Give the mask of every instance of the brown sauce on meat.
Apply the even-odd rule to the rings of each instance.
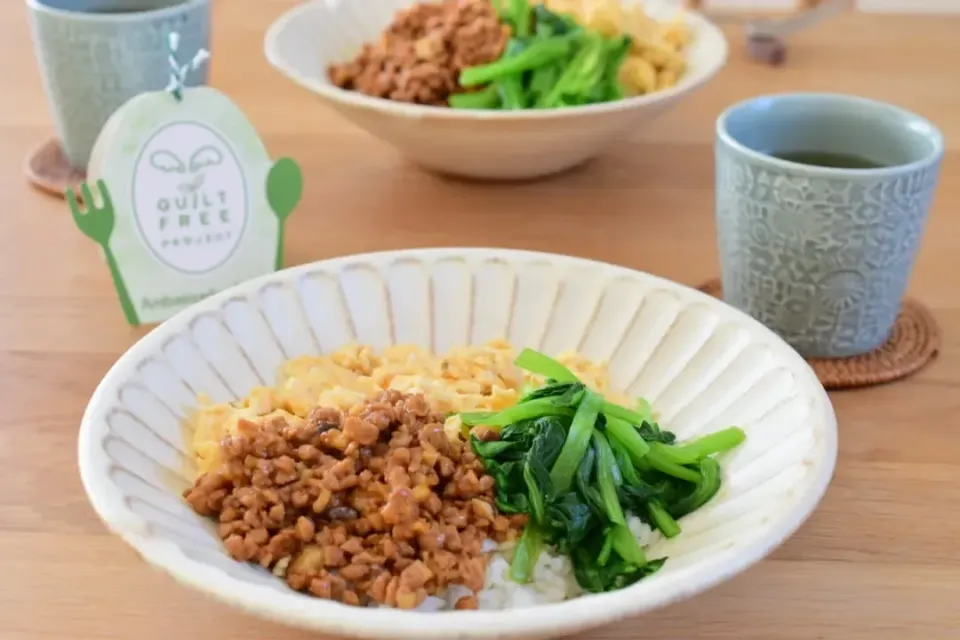
[[[384,604],[410,610],[451,584],[463,585],[475,593],[484,587],[487,560],[482,545],[489,539],[499,542],[515,538],[525,517],[499,515],[493,503],[494,482],[464,442],[451,442],[443,431],[443,416],[432,413],[423,397],[390,391],[343,414],[336,409],[315,408],[304,426],[289,425],[281,418],[263,424],[241,421],[239,434],[223,442],[223,462],[218,469],[201,476],[183,496],[198,514],[216,519],[227,551],[237,561],[258,563],[284,578],[292,589],[354,605]],[[471,595],[458,601],[455,608],[477,608],[477,599]]]
[[[449,94],[459,91],[458,78],[462,68],[488,63],[499,59],[510,36],[510,29],[500,23],[496,11],[489,0],[446,0],[438,4],[430,3],[418,4],[399,12],[378,42],[366,45],[353,61],[329,67],[328,74],[332,83],[342,88],[396,101],[433,105],[446,105]]]

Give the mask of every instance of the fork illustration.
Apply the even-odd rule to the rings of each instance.
[[[76,224],[85,235],[99,244],[103,251],[124,313],[128,322],[135,326],[140,324],[138,316],[122,277],[109,243],[115,224],[115,212],[108,188],[103,180],[98,180],[96,186],[101,197],[102,205],[97,206],[90,186],[86,183],[81,183],[81,192],[86,211],[82,210],[72,189],[67,189],[66,198]]]

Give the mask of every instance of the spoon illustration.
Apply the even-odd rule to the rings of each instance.
[[[302,171],[297,163],[289,158],[282,158],[276,162],[270,170],[267,179],[267,199],[271,209],[278,218],[278,234],[275,270],[282,270],[284,261],[285,231],[285,224],[286,220],[296,207],[302,197],[303,185]]]

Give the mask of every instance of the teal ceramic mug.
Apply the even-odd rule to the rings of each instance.
[[[60,140],[67,158],[75,168],[86,169],[93,146],[102,128],[115,110],[139,93],[163,90],[169,81],[168,36],[173,31],[180,33],[179,57],[182,63],[188,63],[200,48],[209,50],[210,0],[26,0],[30,15],[36,55]],[[186,80],[188,87],[207,83],[207,72],[204,66],[190,72]]]
[[[943,136],[928,120],[897,107],[858,97],[830,94],[787,94],[755,98],[730,107],[718,119],[716,134],[716,218],[724,300],[773,329],[805,357],[844,357],[866,353],[884,344],[892,331],[922,237],[937,182],[943,150]]]

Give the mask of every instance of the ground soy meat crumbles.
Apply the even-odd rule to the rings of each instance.
[[[331,66],[328,71],[329,78],[336,86],[377,97],[406,102],[433,105],[446,105],[448,96],[459,90],[458,77],[463,68],[492,62],[500,57],[510,36],[510,28],[500,23],[496,11],[489,0],[445,0],[440,4],[422,3],[399,12],[378,43],[366,44],[358,56],[350,62]]]
[[[303,426],[294,426],[277,417],[261,425],[241,420],[238,434],[223,442],[223,462],[218,469],[201,476],[183,496],[198,514],[219,519],[219,532],[231,557],[239,561],[259,563],[284,579],[293,589],[355,605],[385,604],[405,609],[413,608],[451,584],[461,584],[476,593],[484,586],[486,567],[485,540],[500,542],[517,537],[525,516],[499,516],[493,504],[493,478],[487,475],[467,444],[449,440],[443,429],[443,417],[431,412],[423,396],[387,391],[371,402],[357,406],[344,414],[335,409],[316,408]],[[477,608],[476,596],[465,596],[456,603],[457,608]]]

